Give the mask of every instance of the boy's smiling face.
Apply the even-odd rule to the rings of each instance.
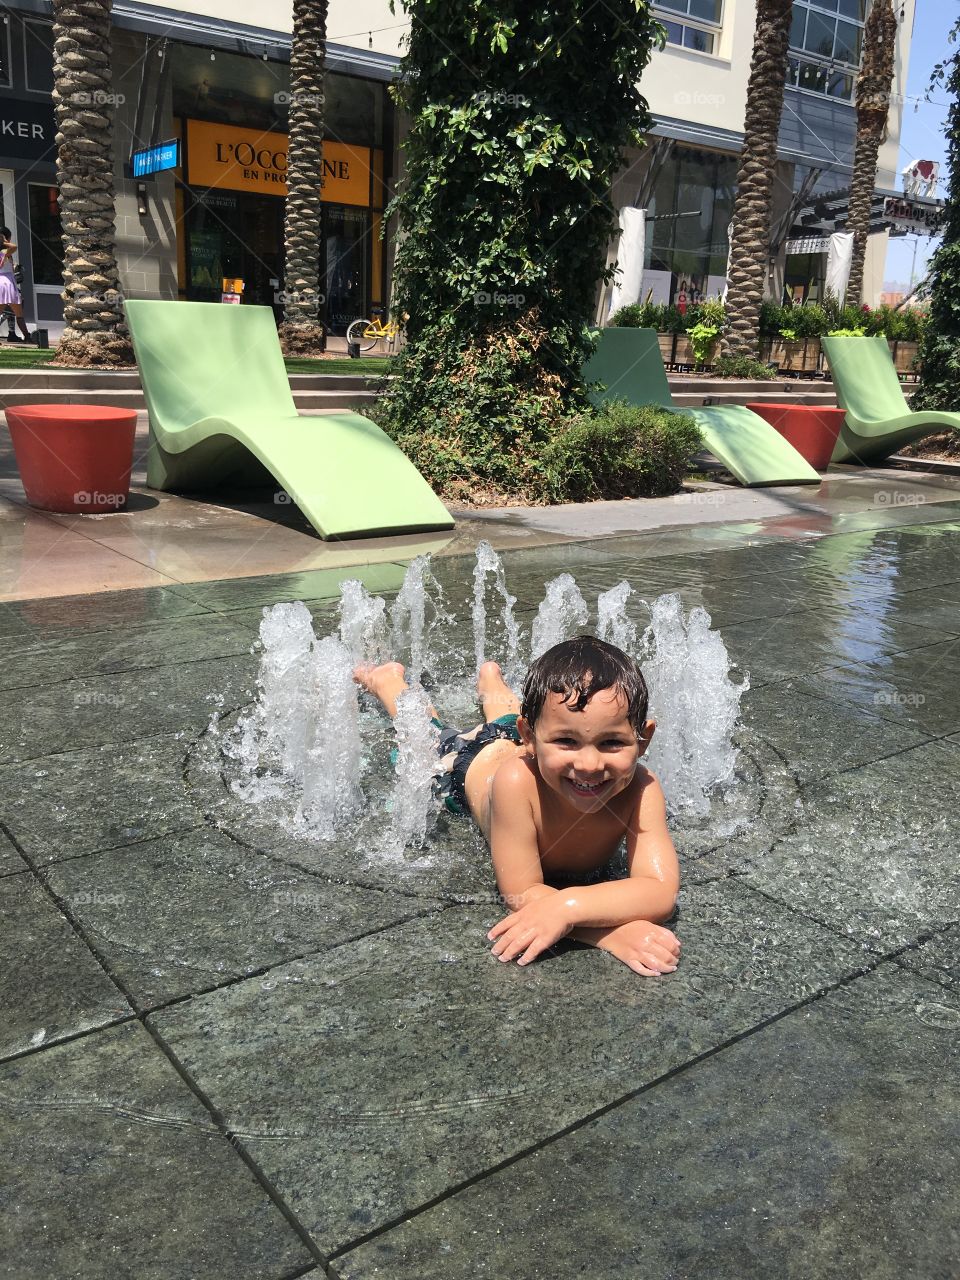
[[[626,789],[634,778],[638,761],[648,745],[654,729],[653,721],[646,721],[640,742],[629,718],[625,697],[612,689],[603,689],[593,695],[582,710],[577,710],[559,693],[548,693],[533,730],[521,718],[518,727],[525,744],[532,749],[538,771],[544,782],[568,804],[579,812],[596,812],[614,796]]]

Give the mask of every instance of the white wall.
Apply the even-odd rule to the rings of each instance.
[[[659,115],[734,131],[743,131],[747,85],[756,18],[756,0],[726,0],[723,31],[716,55],[707,55],[670,45],[654,53],[641,78],[640,89],[647,99],[652,111]]]
[[[327,24],[327,34],[329,42],[368,50],[371,32],[374,51],[394,55],[401,54],[399,41],[410,24],[398,2],[396,15],[390,12],[388,0],[330,0]],[[154,7],[195,14],[289,34],[292,30],[292,0],[258,0],[207,0],[154,0]]]

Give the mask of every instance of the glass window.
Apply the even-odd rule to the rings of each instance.
[[[53,88],[53,47],[52,28],[50,24],[28,20],[23,23],[26,85],[28,90],[50,94]]]
[[[722,20],[722,0],[658,0],[658,8],[668,12],[656,14],[666,29],[667,43],[680,46],[703,53],[714,53]],[[683,22],[672,20],[675,13],[684,14],[688,20]]]
[[[57,187],[52,185],[29,184],[30,235],[33,276],[35,285],[63,285],[63,252],[61,223]]]
[[[10,16],[4,13],[2,25],[0,25],[0,85],[11,86],[10,43]]]
[[[855,95],[856,70],[859,66],[862,49],[865,0],[794,0],[790,42],[791,56],[789,64],[788,83],[806,91],[852,102]]]

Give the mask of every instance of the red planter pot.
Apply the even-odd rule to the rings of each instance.
[[[829,465],[845,415],[845,409],[812,405],[797,405],[778,403],[752,403],[745,405],[773,426],[815,470],[824,471]]]
[[[60,512],[105,513],[122,509],[128,498],[137,412],[121,408],[81,405],[31,405],[7,407],[6,417],[27,501],[34,507]]]

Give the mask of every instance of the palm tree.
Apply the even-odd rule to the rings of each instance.
[[[328,0],[294,0],[294,24],[290,74],[288,185],[285,213],[285,242],[284,321],[279,332],[285,352],[291,355],[315,355],[323,349],[323,329],[319,319],[321,296],[319,270],[322,205],[322,146],[324,127],[324,73]]]
[[[113,154],[112,142],[114,107],[111,80],[110,0],[53,0],[54,76],[53,97],[57,127],[57,172],[64,252],[64,314],[66,325],[55,362],[75,366],[109,366],[133,363],[133,352],[124,322],[115,249]]]
[[[793,0],[759,0],[745,115],[744,142],[737,178],[737,190],[732,219],[730,272],[726,305],[730,324],[722,339],[723,354],[759,357],[759,315],[766,288],[771,234],[771,204],[777,165],[777,144],[783,104]]]
[[[864,48],[856,95],[857,127],[853,175],[851,184],[847,228],[854,236],[852,261],[846,299],[855,304],[861,302],[865,253],[877,171],[879,149],[886,137],[896,51],[897,19],[891,0],[874,0],[864,29]]]

